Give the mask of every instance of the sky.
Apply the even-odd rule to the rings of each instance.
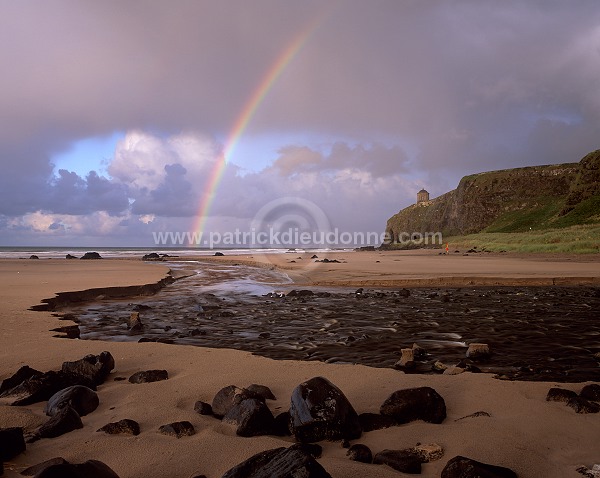
[[[455,188],[461,176],[484,171],[532,165],[574,162],[600,146],[600,3],[596,0],[502,0],[338,0],[252,0],[93,1],[89,0],[0,0],[0,246],[155,246],[158,232],[200,232],[214,236],[269,227],[336,230],[348,232],[383,232],[387,218],[414,202],[418,190],[425,186],[433,198]]]

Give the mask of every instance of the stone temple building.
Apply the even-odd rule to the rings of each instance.
[[[429,201],[429,192],[424,189],[421,189],[417,194],[417,204],[424,203]]]

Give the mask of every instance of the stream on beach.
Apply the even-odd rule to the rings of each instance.
[[[437,361],[453,366],[464,360],[469,343],[488,343],[493,356],[482,362],[467,362],[486,372],[496,373],[500,378],[567,382],[600,381],[600,365],[597,358],[600,351],[600,289],[591,287],[490,287],[383,289],[325,288],[311,287],[309,292],[287,295],[293,289],[299,290],[283,272],[264,268],[194,261],[168,262],[171,269],[191,274],[165,287],[153,296],[124,299],[111,299],[72,305],[59,311],[61,315],[78,323],[81,339],[139,342],[148,341],[243,350],[274,359],[316,360],[334,363],[355,363],[375,367],[394,367],[400,356],[400,350],[417,344],[428,353],[416,363],[415,373],[432,373],[432,365]],[[143,327],[136,332],[128,330],[127,323],[133,311],[138,311]]]

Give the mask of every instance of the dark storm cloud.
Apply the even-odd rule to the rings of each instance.
[[[150,190],[144,188],[137,193],[136,198],[132,205],[132,213],[141,215],[153,214],[161,216],[176,217],[180,217],[193,216],[197,210],[197,196],[194,191],[193,185],[186,177],[187,170],[181,164],[173,164],[171,165],[165,165],[164,169],[166,174],[162,182],[156,189]]]
[[[194,215],[203,178],[188,164],[168,171],[157,161],[157,183],[143,187],[127,185],[124,176],[105,178],[91,174],[85,178],[64,173],[53,183],[51,158],[81,138],[109,135],[115,131],[143,131],[162,136],[193,130],[211,137],[226,137],[243,108],[284,48],[316,19],[321,18],[317,28],[271,88],[250,122],[245,134],[314,133],[338,143],[327,155],[301,143],[282,150],[275,164],[243,181],[232,176],[222,183],[216,203],[221,215],[250,207],[230,199],[241,194],[229,187],[248,187],[248,202],[286,192],[291,182],[275,178],[274,169],[287,176],[300,173],[310,191],[314,174],[333,174],[347,168],[359,173],[322,186],[318,198],[347,197],[353,206],[361,200],[348,197],[351,182],[360,183],[362,195],[378,180],[379,195],[394,194],[399,183],[383,179],[408,172],[441,193],[462,175],[489,169],[573,161],[600,145],[600,6],[596,0],[582,0],[575,3],[549,0],[516,1],[466,0],[453,1],[326,1],[284,2],[273,0],[206,2],[179,0],[172,2],[63,0],[0,2],[0,163],[0,214],[12,217],[40,210],[82,215],[94,210],[118,214],[128,209],[127,197],[134,200],[133,213]],[[245,157],[233,157],[232,163],[244,168]],[[123,162],[114,171],[125,171]]]
[[[114,215],[122,213],[127,209],[129,204],[127,190],[123,185],[112,182],[92,171],[84,179],[72,172],[62,169],[58,171],[58,177],[46,187],[46,193],[47,201],[39,208],[45,212],[56,214],[82,215],[100,211],[104,211]]]
[[[329,154],[323,154],[304,146],[287,146],[281,149],[278,159],[273,163],[273,167],[283,175],[288,176],[299,173],[314,172],[332,172],[337,170],[352,169],[363,170],[368,172],[375,177],[397,174],[407,172],[408,159],[406,154],[399,146],[387,147],[377,143],[366,146],[361,144],[351,146],[343,142],[335,142]]]

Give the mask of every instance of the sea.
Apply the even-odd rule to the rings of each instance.
[[[230,255],[245,254],[274,254],[297,253],[324,253],[336,251],[347,252],[353,249],[340,249],[318,248],[313,249],[291,248],[243,248],[229,249],[187,248],[175,247],[171,248],[141,247],[50,247],[28,246],[0,246],[0,258],[20,258],[27,259],[34,255],[42,259],[53,259],[64,258],[68,254],[79,257],[88,252],[97,252],[104,258],[116,258],[141,257],[146,254],[155,253],[175,258],[186,258],[197,256],[211,256],[218,252]]]

